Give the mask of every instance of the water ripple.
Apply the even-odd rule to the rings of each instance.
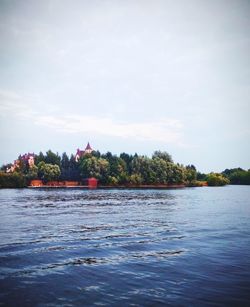
[[[123,190],[104,191],[58,190],[0,190],[1,209],[0,214],[0,285],[1,289],[0,304],[16,307],[16,301],[25,306],[58,305],[69,306],[96,305],[101,304],[106,306],[129,305],[141,306],[178,305],[245,305],[249,304],[250,273],[249,246],[250,227],[249,223],[250,209],[249,203],[250,195],[248,187],[226,187],[218,189],[193,189],[165,191]]]

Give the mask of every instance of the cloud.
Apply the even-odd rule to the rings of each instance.
[[[125,120],[121,122],[109,117],[93,116],[72,114],[68,115],[64,115],[46,112],[45,111],[41,112],[34,110],[34,104],[30,106],[31,98],[23,97],[15,93],[3,91],[0,90],[0,111],[2,116],[11,116],[21,120],[27,120],[36,125],[49,128],[58,132],[66,134],[85,134],[99,135],[146,141],[155,141],[165,143],[171,143],[182,146],[183,144],[182,138],[183,132],[183,126],[180,120],[177,119],[163,118],[157,121],[132,122]]]
[[[139,140],[159,141],[161,142],[181,144],[182,135],[182,125],[179,120],[171,119],[165,119],[155,122],[130,123],[126,122],[118,122],[110,118],[87,116],[79,116],[75,115],[65,116],[48,116],[38,116],[35,121],[35,124],[51,128],[64,133],[88,133],[125,138],[133,138]]]
[[[33,117],[31,116],[36,116],[37,114],[33,109],[28,103],[30,100],[34,102],[34,97],[24,97],[16,93],[17,92],[8,91],[0,89],[0,112],[1,116],[14,116],[20,119],[29,119]]]

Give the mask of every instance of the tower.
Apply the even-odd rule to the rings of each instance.
[[[90,145],[89,142],[88,143],[85,149],[84,154],[90,154],[93,150]]]
[[[84,149],[86,150],[82,150],[78,149],[77,150],[75,157],[75,161],[78,162],[81,157],[86,154],[91,154],[93,150],[90,145],[88,141],[86,148]]]

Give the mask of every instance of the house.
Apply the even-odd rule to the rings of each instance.
[[[19,160],[14,160],[14,163],[8,168],[6,170],[7,173],[12,173],[19,168],[20,164]]]
[[[15,160],[11,167],[6,170],[7,173],[11,173],[15,171],[20,168],[21,161],[22,162],[24,162],[27,166],[28,164],[28,168],[32,168],[35,164],[35,154],[33,153],[27,153],[23,155],[20,155],[19,159]]]
[[[86,150],[82,150],[78,149],[77,150],[75,157],[75,161],[78,162],[80,158],[86,154],[91,154],[93,150],[90,145],[88,141],[88,143],[85,149]]]
[[[34,166],[35,162],[35,154],[33,153],[29,153],[25,154],[21,156],[21,160],[22,160],[28,163],[28,165],[30,168]]]

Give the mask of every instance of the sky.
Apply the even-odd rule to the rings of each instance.
[[[0,164],[12,162],[20,154],[50,150],[60,153],[75,153],[77,148],[84,149],[88,140],[93,148],[103,153],[110,151],[115,154],[125,152],[151,156],[156,149],[169,152],[175,161],[185,165],[193,163],[200,172],[222,171],[226,168],[240,167],[250,169],[250,56],[250,1],[246,0],[159,0],[143,1],[133,0],[67,1],[63,0],[23,1],[0,0]]]

